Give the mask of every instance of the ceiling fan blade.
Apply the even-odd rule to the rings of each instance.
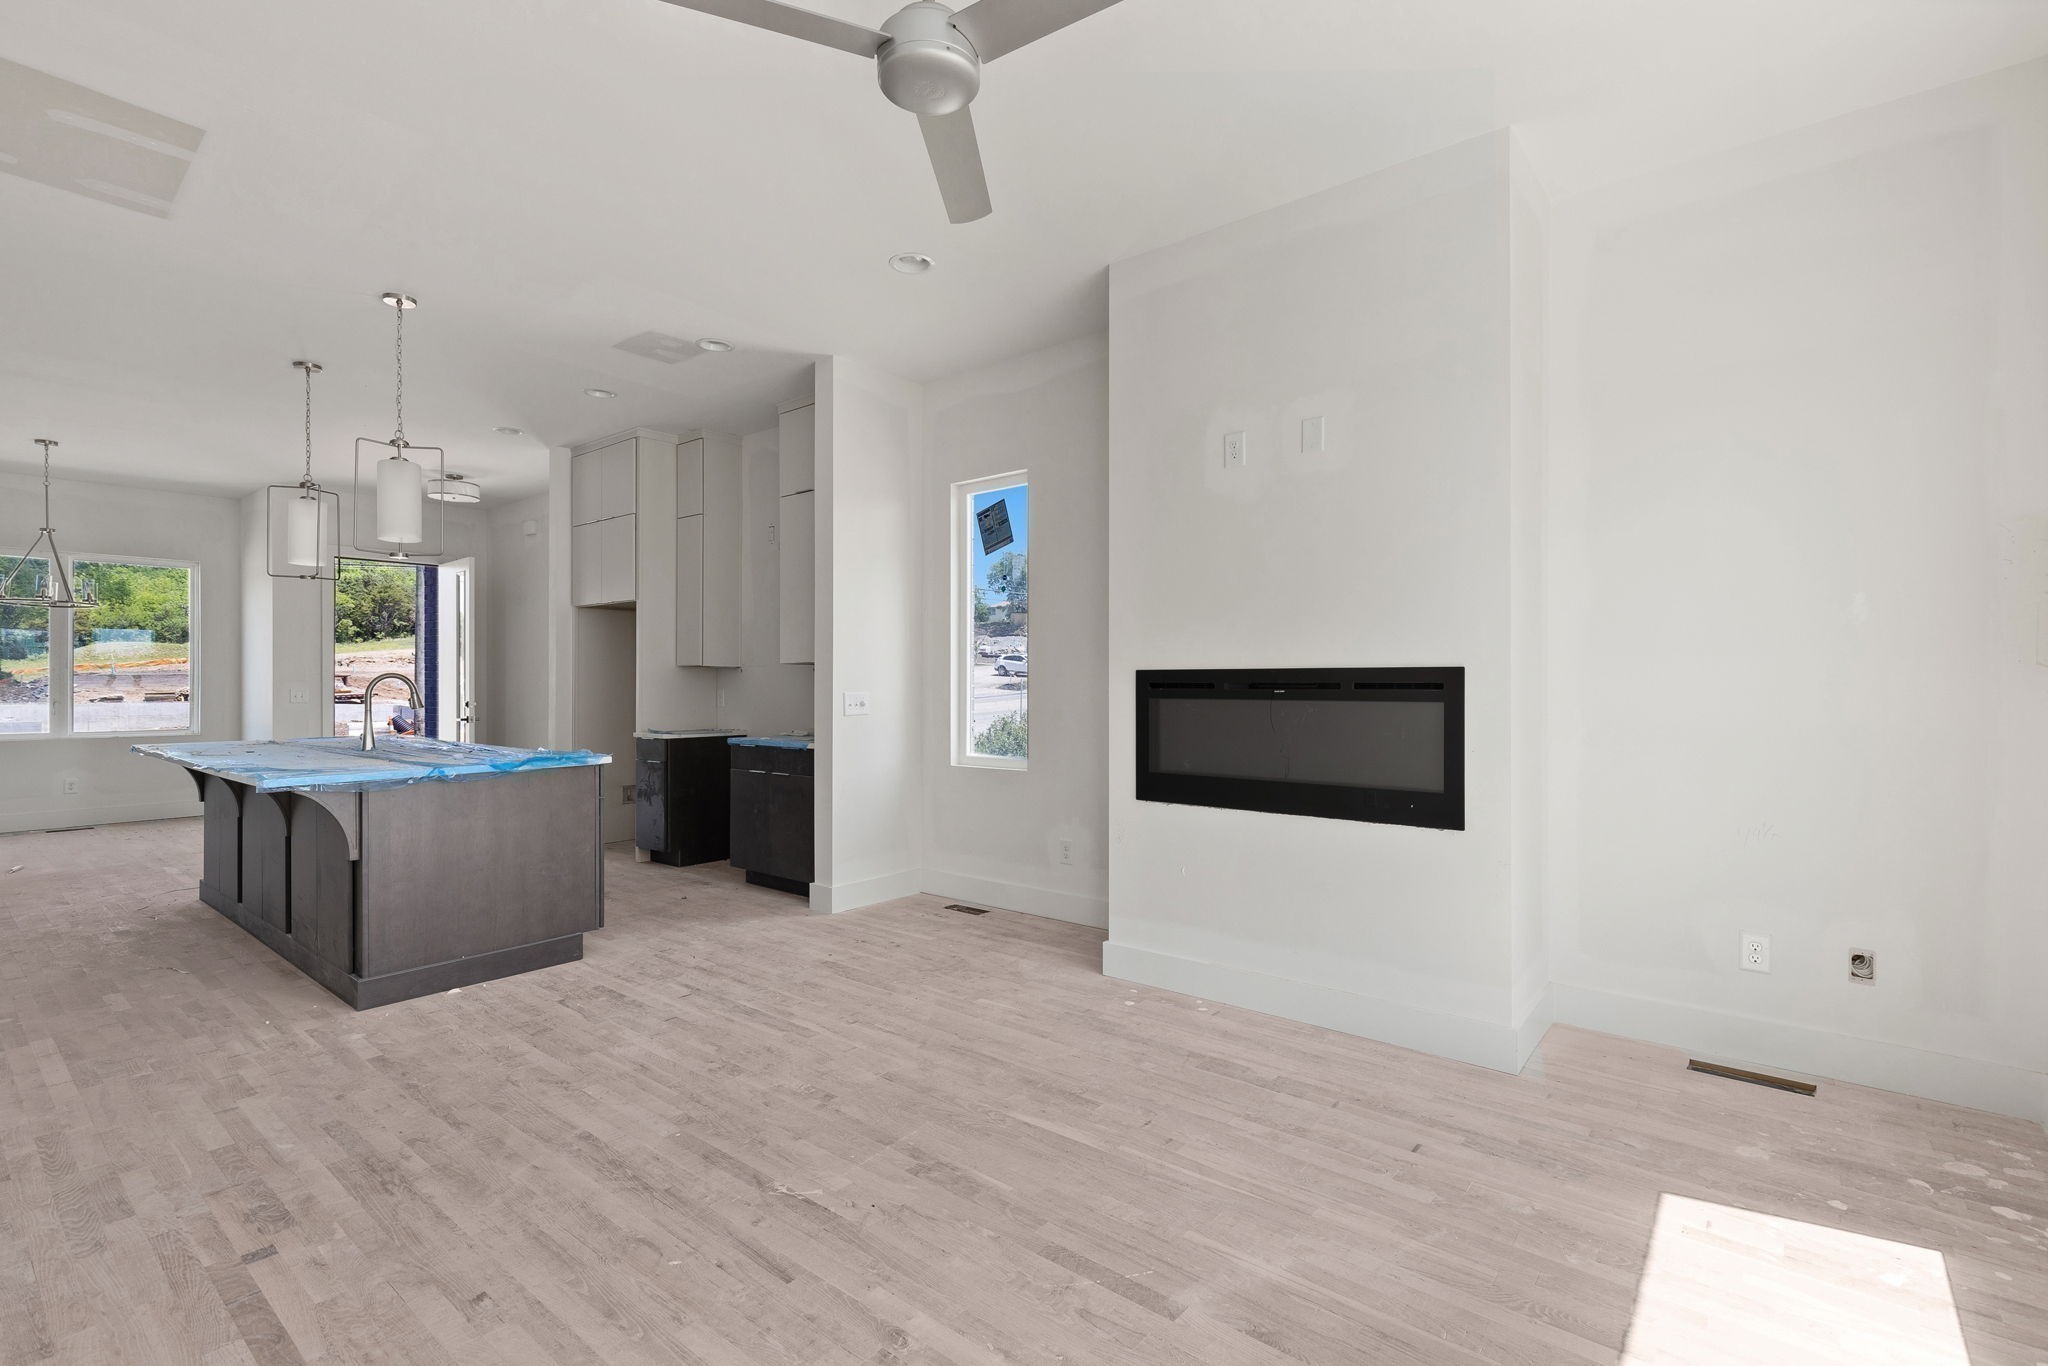
[[[950,222],[958,224],[975,221],[989,215],[992,207],[970,111],[964,107],[953,114],[919,117],[920,126]]]
[[[951,16],[953,25],[968,38],[983,62],[994,59],[1109,7],[1118,0],[978,0]]]
[[[671,4],[739,22],[869,58],[875,57],[888,36],[878,31],[773,0],[664,0]]]

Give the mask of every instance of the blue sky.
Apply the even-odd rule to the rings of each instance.
[[[987,569],[992,562],[1011,552],[1023,555],[1028,554],[1028,493],[1025,485],[1019,485],[1004,489],[991,490],[973,495],[972,512],[977,517],[982,510],[1000,500],[1007,500],[1014,542],[990,555],[981,553],[980,539],[976,524],[970,523],[970,562],[973,584],[987,588]]]

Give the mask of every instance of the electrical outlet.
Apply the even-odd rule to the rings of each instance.
[[[1225,433],[1224,442],[1223,461],[1226,468],[1241,468],[1247,464],[1247,440],[1246,433],[1242,431]]]
[[[1073,841],[1069,839],[1061,839],[1058,843],[1058,853],[1059,863],[1063,865],[1071,865],[1073,861]]]
[[[1323,416],[1311,416],[1303,419],[1301,423],[1300,450],[1302,454],[1315,454],[1323,451],[1325,442],[1325,426]]]
[[[1875,954],[1867,951],[1851,949],[1849,956],[1849,979],[1853,982],[1863,984],[1874,984],[1875,970]]]
[[[621,804],[632,805],[636,799],[637,791],[637,784],[624,784],[621,788]]]
[[[304,684],[295,684],[289,686],[287,690],[287,699],[289,704],[300,705],[309,704],[311,699],[311,690],[309,686]]]
[[[1770,940],[1768,936],[1750,933],[1742,935],[1740,966],[1744,971],[1770,973]]]
[[[774,546],[778,544],[779,534],[777,525],[773,523],[769,523],[767,530],[767,545]]]
[[[843,714],[847,716],[860,716],[869,714],[871,709],[871,696],[864,692],[845,692],[843,696]]]
[[[66,795],[78,795],[81,789],[78,777],[66,776],[61,781],[61,794]]]

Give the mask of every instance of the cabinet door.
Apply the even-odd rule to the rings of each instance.
[[[804,492],[779,499],[779,602],[780,660],[786,663],[811,663],[815,661],[815,492]]]
[[[601,548],[604,532],[603,523],[571,526],[571,603],[578,606],[597,605],[605,601],[603,596]]]
[[[600,520],[605,516],[602,471],[604,451],[595,451],[573,456],[571,462],[571,525],[581,525]]]
[[[635,800],[635,842],[638,847],[654,852],[666,852],[669,846],[668,807],[669,785],[664,741],[639,739],[636,743]]]
[[[704,554],[705,516],[698,515],[679,518],[676,523],[677,558],[676,572],[675,663],[679,666],[700,666],[707,663],[704,652],[705,559]]]
[[[737,767],[731,770],[729,861],[735,866],[755,872],[772,872],[773,855],[770,840],[769,810],[771,774]]]
[[[633,515],[637,510],[637,439],[628,439],[596,453],[603,458],[602,472],[604,517],[609,518]]]
[[[705,463],[705,442],[702,438],[682,443],[677,449],[677,497],[675,514],[678,518],[699,515],[706,511],[704,495]]]
[[[803,882],[811,882],[813,874],[813,777],[771,773],[768,780],[768,818],[770,853],[774,866],[761,870],[776,876]]]
[[[630,515],[614,518],[593,528],[603,533],[600,545],[601,579],[606,596],[603,600],[610,603],[632,603],[636,597],[637,573],[636,517]]]
[[[787,496],[815,489],[815,406],[807,405],[780,414],[778,424],[780,495]]]

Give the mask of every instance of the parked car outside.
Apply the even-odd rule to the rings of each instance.
[[[1026,676],[1028,672],[1027,655],[1020,653],[1008,653],[998,656],[994,671],[999,676],[1007,677],[1014,676]]]

